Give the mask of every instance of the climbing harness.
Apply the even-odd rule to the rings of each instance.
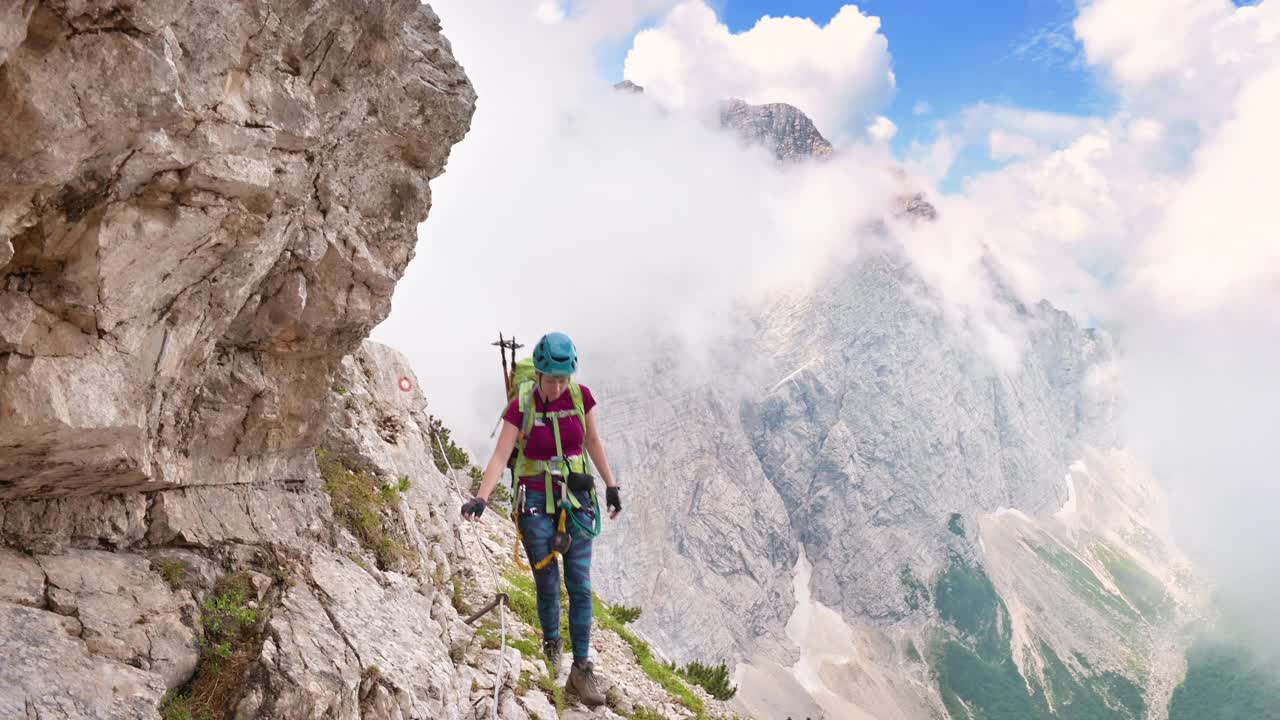
[[[514,556],[518,566],[526,568],[518,554],[524,538],[517,517],[525,511],[525,485],[519,480],[540,474],[544,477],[545,511],[548,515],[558,515],[551,551],[534,564],[534,570],[541,571],[557,557],[563,557],[572,546],[572,536],[568,531],[568,521],[592,538],[600,535],[602,519],[589,456],[585,450],[574,456],[565,457],[561,438],[560,419],[571,416],[577,416],[585,434],[586,420],[581,386],[572,382],[569,389],[575,407],[571,410],[538,411],[534,383],[527,381],[518,386],[519,404],[523,419],[512,476],[513,494],[519,501],[513,508],[517,534]],[[524,451],[528,436],[539,419],[551,422],[556,448],[556,456],[548,460],[533,460],[526,457]],[[583,507],[573,490],[589,490],[595,520],[593,528],[586,526],[577,519],[575,512]],[[559,489],[558,503],[555,495]]]

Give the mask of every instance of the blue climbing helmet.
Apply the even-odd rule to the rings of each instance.
[[[578,359],[576,349],[571,339],[563,333],[553,332],[545,335],[539,340],[532,353],[535,369],[540,373],[557,376],[568,376],[577,371]]]

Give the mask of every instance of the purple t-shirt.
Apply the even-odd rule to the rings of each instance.
[[[534,424],[526,441],[525,456],[533,460],[548,460],[556,456],[556,446],[552,418],[539,419],[535,417]],[[585,428],[575,415],[559,418],[560,437],[565,457],[581,454],[585,437]],[[532,400],[538,411],[551,412],[574,409],[572,394],[567,388],[558,399],[547,404],[543,404],[535,387]],[[510,402],[503,416],[504,420],[523,430],[523,414],[519,408],[519,397]],[[583,398],[584,414],[589,412],[597,403],[586,385],[580,385]]]

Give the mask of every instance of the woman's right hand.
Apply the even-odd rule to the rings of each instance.
[[[461,511],[462,517],[467,520],[473,521],[479,518],[482,514],[487,504],[484,498],[476,497],[462,505]]]

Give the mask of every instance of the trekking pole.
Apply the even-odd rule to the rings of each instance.
[[[509,396],[511,389],[511,374],[515,371],[516,359],[516,350],[524,346],[518,343],[514,336],[507,340],[500,331],[499,341],[490,344],[500,347],[500,353],[502,362],[504,389]],[[511,352],[510,369],[508,365],[506,351],[508,348]]]
[[[504,388],[509,395],[510,392],[510,374],[508,370],[506,350],[507,342],[500,331],[498,341],[491,344],[499,347],[502,365]]]

